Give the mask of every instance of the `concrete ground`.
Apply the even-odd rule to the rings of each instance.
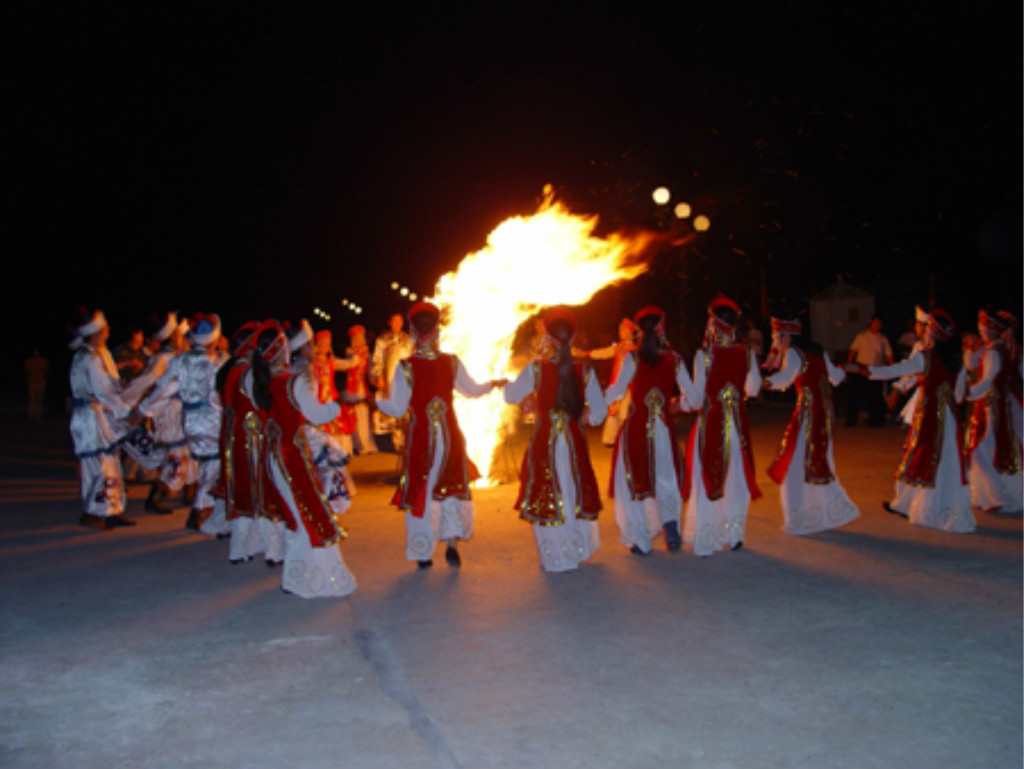
[[[600,519],[602,548],[576,573],[553,575],[540,571],[529,528],[513,512],[514,483],[476,493],[477,535],[463,546],[463,569],[449,570],[439,550],[432,571],[418,571],[403,558],[403,518],[388,505],[396,457],[386,454],[354,460],[360,493],[348,517],[344,556],[360,582],[356,594],[343,600],[305,600],[280,592],[280,574],[257,561],[237,567],[227,563],[227,544],[183,530],[185,510],[164,518],[142,512],[143,487],[131,487],[129,511],[137,527],[103,533],[78,527],[78,487],[64,420],[56,415],[37,426],[7,414],[0,426],[0,767],[347,767],[552,767],[978,767],[986,769],[1022,766],[1022,520],[980,514],[976,534],[956,535],[918,528],[883,512],[904,435],[898,427],[839,429],[835,451],[840,478],[863,515],[844,529],[798,539],[783,534],[776,487],[763,475],[788,417],[787,405],[753,408],[753,438],[764,497],[752,506],[744,549],[699,560],[688,551],[637,558],[620,546],[609,506]],[[598,478],[607,479],[609,453],[593,436]]]

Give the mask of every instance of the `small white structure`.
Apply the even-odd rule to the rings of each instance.
[[[834,357],[838,355],[843,360],[856,335],[867,327],[875,312],[875,300],[872,294],[844,282],[840,276],[836,283],[810,298],[810,316],[811,338],[823,347],[825,351]]]

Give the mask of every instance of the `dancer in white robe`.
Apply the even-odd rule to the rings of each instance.
[[[621,543],[637,555],[650,555],[653,538],[663,534],[667,551],[679,550],[682,542],[680,530],[682,507],[684,462],[674,430],[670,408],[675,392],[695,394],[694,386],[684,363],[678,354],[665,348],[664,311],[651,305],[638,312],[634,319],[640,334],[639,349],[625,355],[615,379],[604,394],[607,402],[617,402],[629,392],[627,411],[622,415],[622,427],[616,437],[610,496],[614,499],[615,516]]]
[[[608,410],[597,377],[587,364],[571,362],[571,343],[576,330],[576,317],[566,308],[553,308],[545,314],[546,343],[551,346],[556,359],[538,358],[526,366],[516,379],[505,388],[504,397],[507,403],[518,404],[531,395],[536,395],[537,413],[522,467],[520,492],[516,505],[522,519],[530,522],[542,569],[551,572],[573,571],[600,547],[597,517],[601,507],[600,493],[590,460],[586,436],[582,428],[587,424],[601,425]]]
[[[117,370],[106,344],[110,328],[102,312],[84,313],[76,327],[76,335],[69,347],[74,351],[69,374],[73,408],[70,423],[70,431],[79,468],[82,502],[81,525],[106,530],[121,526],[134,526],[136,522],[123,515],[126,502],[118,445],[127,430],[124,421],[133,411],[122,395]]]
[[[1014,425],[1012,377],[1020,372],[1011,368],[1012,357],[1002,336],[1007,328],[1005,320],[998,315],[982,309],[979,314],[978,329],[984,344],[981,361],[979,381],[970,387],[966,398],[974,403],[968,443],[969,459],[968,463],[972,505],[986,512],[1004,514],[1019,514],[1024,506],[1024,482],[1022,478],[1022,446]]]
[[[711,343],[696,353],[693,381],[695,392],[686,398],[700,414],[691,432],[686,454],[688,466],[686,481],[688,485],[683,537],[697,556],[708,556],[724,548],[736,551],[743,546],[749,503],[762,495],[756,483],[745,399],[758,396],[762,381],[754,353],[736,336],[740,315],[738,304],[724,297],[718,297],[709,304],[708,336]]]
[[[859,511],[842,487],[836,474],[833,454],[834,414],[831,391],[845,379],[845,372],[833,364],[817,344],[801,339],[802,324],[798,321],[772,318],[773,348],[782,354],[782,369],[764,379],[764,388],[783,391],[794,385],[797,390],[797,402],[777,457],[767,472],[779,484],[784,520],[783,532],[795,535],[805,535],[845,525],[859,516]]]
[[[962,435],[957,405],[963,398],[966,387],[966,372],[960,364],[961,356],[951,340],[955,324],[942,309],[932,308],[925,336],[925,347],[910,359],[894,365],[866,367],[871,379],[883,380],[906,376],[918,377],[918,398],[911,430],[907,435],[904,453],[897,471],[895,496],[891,503],[883,503],[883,507],[892,514],[907,518],[911,523],[954,533],[968,533],[976,528],[970,502],[970,491],[966,482]]]

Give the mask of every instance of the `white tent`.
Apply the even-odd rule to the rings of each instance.
[[[844,282],[840,276],[836,283],[810,298],[810,314],[811,338],[822,346],[831,355],[838,355],[845,360],[845,353],[849,348],[857,334],[866,328],[875,312],[875,300],[872,294]]]

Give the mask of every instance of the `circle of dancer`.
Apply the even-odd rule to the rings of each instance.
[[[506,405],[519,407],[529,433],[520,463],[515,511],[529,525],[542,570],[575,571],[600,548],[601,487],[591,460],[587,428],[601,428],[601,443],[612,450],[607,496],[626,557],[650,558],[657,546],[702,557],[743,549],[749,506],[763,494],[757,482],[748,408],[791,389],[795,403],[766,474],[778,487],[784,533],[801,536],[847,525],[861,514],[841,485],[834,458],[836,415],[833,390],[847,382],[846,425],[854,426],[863,400],[877,426],[877,403],[886,385],[890,410],[903,400],[904,446],[885,511],[912,524],[954,533],[975,531],[975,513],[1019,515],[1022,509],[1022,360],[1018,318],[1005,311],[980,310],[976,327],[959,334],[952,316],[939,307],[917,308],[905,358],[896,363],[876,320],[855,339],[846,362],[837,363],[795,318],[771,318],[771,351],[760,361],[761,338],[736,302],[721,295],[709,303],[703,341],[690,364],[668,343],[666,310],[648,305],[618,323],[618,340],[604,348],[579,349],[579,321],[570,307],[548,307],[537,320],[529,358],[514,378],[474,379],[458,356],[441,349],[442,311],[431,302],[417,301],[405,316],[394,314],[371,352],[364,326],[352,326],[346,353],[335,355],[330,331],[314,332],[309,322],[249,321],[226,337],[216,313],[155,315],[135,332],[129,353],[109,350],[110,327],[102,310],[81,310],[71,328],[70,429],[81,482],[80,525],[106,532],[137,523],[125,515],[127,484],[149,484],[144,511],[169,516],[169,499],[187,504],[186,530],[227,541],[227,562],[236,567],[258,559],[279,572],[283,591],[306,598],[349,596],[358,584],[342,555],[349,542],[341,521],[356,497],[351,458],[378,452],[376,435],[391,444],[401,463],[391,504],[405,517],[405,559],[426,571],[441,544],[448,569],[463,567],[462,544],[474,536],[473,483],[478,477],[456,409],[456,395],[476,399],[501,388]],[[677,439],[673,418],[690,413],[693,427],[683,442]]]

